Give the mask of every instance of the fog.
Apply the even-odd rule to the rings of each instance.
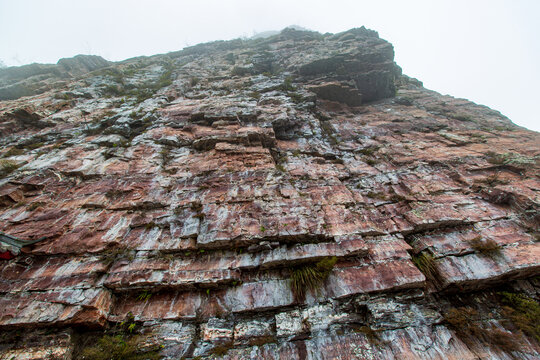
[[[293,24],[324,33],[344,31],[354,27],[366,26],[379,32],[380,36],[394,44],[397,64],[401,66],[404,73],[424,82],[424,86],[444,94],[465,98],[500,111],[518,125],[540,131],[540,119],[534,106],[538,97],[540,53],[540,1],[470,1],[402,1],[290,1],[224,0],[172,1],[157,0],[147,1],[125,0],[101,1],[49,0],[45,1],[27,0],[0,0],[0,59],[8,66],[22,65],[34,62],[55,64],[60,58],[83,54],[100,55],[107,59],[116,61],[136,56],[170,52],[202,42],[252,36],[258,32],[281,29]]]

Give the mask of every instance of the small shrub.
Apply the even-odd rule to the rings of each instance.
[[[150,230],[154,228],[158,227],[160,226],[153,221],[150,222],[144,225],[145,229]]]
[[[371,146],[358,150],[359,154],[360,153],[367,156],[371,156],[376,152],[379,150],[379,146]]]
[[[292,85],[292,78],[288,76],[280,86],[279,89],[286,92],[295,91],[296,89],[297,88]]]
[[[486,152],[486,160],[490,163],[494,165],[511,165],[523,168],[529,165],[534,164],[538,161],[538,157],[530,157],[522,155],[518,153],[514,153],[510,152],[506,153],[496,153],[492,151]]]
[[[260,92],[256,91],[254,91],[249,93],[249,96],[257,100],[259,100],[261,96]]]
[[[498,243],[491,239],[484,239],[480,236],[476,236],[476,237],[468,241],[469,245],[476,251],[486,256],[493,257],[501,254],[501,247]]]
[[[368,198],[380,200],[384,201],[387,200],[387,196],[384,193],[380,192],[369,191],[366,195]]]
[[[22,149],[16,148],[17,147],[12,147],[11,149],[7,151],[4,155],[4,157],[8,157],[21,155],[25,153],[26,152]]]
[[[231,69],[231,74],[234,76],[244,76],[250,73],[249,69],[244,67],[234,66],[232,70]]]
[[[461,114],[457,113],[458,114],[452,114],[451,117],[457,120],[463,121],[466,122],[472,122],[473,120],[473,118],[469,115],[465,114]]]
[[[108,190],[105,194],[106,197],[110,199],[117,199],[121,197],[126,194],[126,192],[122,190],[116,189],[110,189],[112,190]]]
[[[191,87],[193,87],[197,85],[200,81],[200,79],[196,77],[191,77],[189,81],[190,88]]]
[[[18,168],[19,166],[16,162],[9,160],[0,160],[0,176],[5,176],[10,174]]]
[[[435,261],[432,255],[423,251],[422,253],[416,255],[412,257],[413,262],[420,271],[425,275],[427,279],[431,281],[436,282],[438,278],[438,270],[436,266]]]
[[[295,104],[299,104],[303,102],[304,102],[304,96],[301,95],[301,94],[294,92],[289,92],[288,95]]]
[[[226,53],[225,60],[228,62],[232,65],[234,65],[236,60],[236,58],[234,54],[235,53],[228,53],[227,55]]]
[[[295,268],[291,271],[291,288],[295,296],[299,301],[303,301],[307,292],[310,291],[317,291],[323,284],[325,282],[334,266],[337,261],[337,257],[327,257],[314,264],[306,265]]]
[[[201,212],[203,208],[203,206],[199,201],[195,201],[190,204],[191,211],[192,210],[196,212]]]
[[[109,84],[105,86],[101,89],[101,91],[102,95],[107,96],[122,96],[126,94],[126,92],[123,86],[114,84]]]
[[[29,205],[27,209],[29,211],[33,211],[45,205],[45,203],[43,202],[34,202]]]
[[[126,259],[130,261],[134,260],[134,253],[127,248],[117,248],[103,253],[103,256],[102,260],[104,264],[108,266],[117,261],[122,259]]]
[[[499,178],[499,173],[495,173],[497,174],[492,174],[482,179],[475,180],[474,183],[479,184],[484,184],[488,186],[495,186],[501,184],[507,184],[508,182]]]
[[[366,164],[371,165],[369,166],[373,166],[377,164],[379,162],[375,159],[371,158],[368,158],[364,160]]]
[[[174,157],[172,153],[171,154],[172,148],[172,147],[168,145],[165,145],[160,151],[159,155],[160,154],[162,161],[162,166],[167,166],[173,158]]]

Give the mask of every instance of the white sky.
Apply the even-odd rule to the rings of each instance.
[[[142,0],[0,0],[0,60],[11,66],[35,62],[55,64],[60,57],[70,57],[80,53],[100,55],[109,60],[122,60],[130,57],[175,51],[186,46],[208,41],[252,36],[256,32],[281,29],[293,23],[320,32],[339,32],[363,25],[379,32],[380,36],[394,44],[397,63],[403,68],[403,72],[424,82],[424,86],[442,93],[465,98],[500,111],[517,124],[540,132],[540,116],[533,105],[540,100],[540,0],[447,0],[401,0],[393,1],[373,0],[289,1],[275,0],[192,0],[188,1]]]

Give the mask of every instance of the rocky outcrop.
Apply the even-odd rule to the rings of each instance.
[[[393,60],[393,47],[372,31],[361,28],[334,35],[288,29],[266,38],[203,44],[165,55],[108,63],[96,58],[78,57],[47,67],[62,72],[63,85],[48,88],[38,95],[0,102],[0,231],[23,240],[45,239],[25,248],[12,260],[1,260],[0,358],[57,359],[89,359],[98,351],[115,351],[120,339],[134,353],[146,353],[148,358],[305,359],[479,359],[538,358],[539,348],[537,331],[540,262],[538,226],[540,134],[518,127],[494,110],[425,89],[419,81],[404,76]],[[16,83],[47,84],[32,67],[16,70]],[[300,294],[292,281],[306,272],[320,276]]]
[[[75,77],[109,66],[111,63],[99,56],[93,55],[78,55],[72,58],[66,58],[60,59],[56,65],[44,64],[33,64],[16,67],[11,67],[0,70],[0,100],[10,100],[19,98],[25,96],[39,94],[52,89],[60,89]]]

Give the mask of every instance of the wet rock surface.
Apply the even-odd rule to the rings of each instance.
[[[393,60],[393,46],[363,27],[338,34],[323,34],[289,29],[268,38],[200,44],[178,52],[111,63],[95,58],[63,59],[57,64],[3,70],[0,77],[2,87],[33,84],[35,92],[4,97],[0,104],[0,231],[25,240],[45,239],[22,249],[15,259],[0,261],[0,359],[88,359],[88,348],[113,334],[136,344],[134,351],[168,358],[283,359],[536,359],[539,352],[538,336],[523,319],[537,319],[540,255],[538,226],[540,134],[520,128],[494,110],[425,89],[419,81],[404,76]],[[334,257],[336,262],[318,286],[300,297],[291,284],[295,274]]]

